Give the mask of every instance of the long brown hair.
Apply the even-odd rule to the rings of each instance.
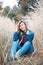
[[[21,20],[21,22],[20,20],[18,24],[18,28],[17,32],[20,33],[22,32],[20,28],[20,24],[23,22],[26,28],[26,32],[28,30],[27,26],[25,22]]]

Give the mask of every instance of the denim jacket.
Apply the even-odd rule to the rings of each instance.
[[[27,30],[25,38],[27,42],[28,41],[32,43],[32,41],[34,37],[34,32],[30,31],[32,30]],[[19,40],[20,41],[22,39],[23,33],[20,33],[20,34],[17,32],[15,32],[13,36],[13,41],[15,41]]]

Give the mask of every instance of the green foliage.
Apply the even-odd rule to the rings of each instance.
[[[37,8],[38,2],[38,0],[29,0],[29,4],[34,8]]]
[[[20,13],[18,13],[15,17],[14,19],[16,23],[17,22],[21,19],[23,15]]]
[[[28,12],[33,11],[34,13],[34,9],[32,8],[37,8],[38,3],[37,0],[18,0],[18,6],[23,10],[21,10],[25,15],[27,11]]]
[[[24,7],[21,8],[25,11],[28,12],[28,6],[26,6]]]
[[[7,6],[8,7],[4,8],[3,15],[9,17],[11,19],[16,16],[16,11],[15,13],[14,9],[12,9]]]
[[[8,13],[10,9],[9,6],[7,6],[4,8],[3,15],[6,16],[7,16]]]
[[[0,49],[0,53],[1,55],[1,51]]]
[[[11,19],[16,16],[16,14],[12,12],[7,16]]]
[[[2,10],[2,7],[0,5],[0,10]]]

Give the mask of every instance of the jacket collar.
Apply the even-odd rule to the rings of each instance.
[[[26,34],[29,34],[29,30],[27,30]],[[23,34],[22,31],[21,34]]]

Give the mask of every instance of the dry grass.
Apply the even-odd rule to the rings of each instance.
[[[30,16],[26,16],[24,17],[25,21],[29,24],[27,25],[29,29],[30,28],[33,32],[34,30],[35,36],[35,37],[33,41],[34,46],[37,50],[35,54],[34,56],[33,54],[33,57],[31,59],[32,64],[29,63],[29,61],[30,57],[28,55],[24,57],[24,56],[19,59],[20,61],[21,62],[17,61],[14,61],[10,63],[11,62],[6,62],[6,58],[8,53],[9,52],[11,47],[13,34],[16,29],[16,26],[13,21],[13,24],[9,18],[0,17],[0,65],[27,65],[25,64],[29,65],[33,65],[31,64],[36,65],[42,65],[43,63],[43,7],[41,2],[40,7],[39,5],[37,10],[35,10],[35,13],[30,13],[31,17]]]

